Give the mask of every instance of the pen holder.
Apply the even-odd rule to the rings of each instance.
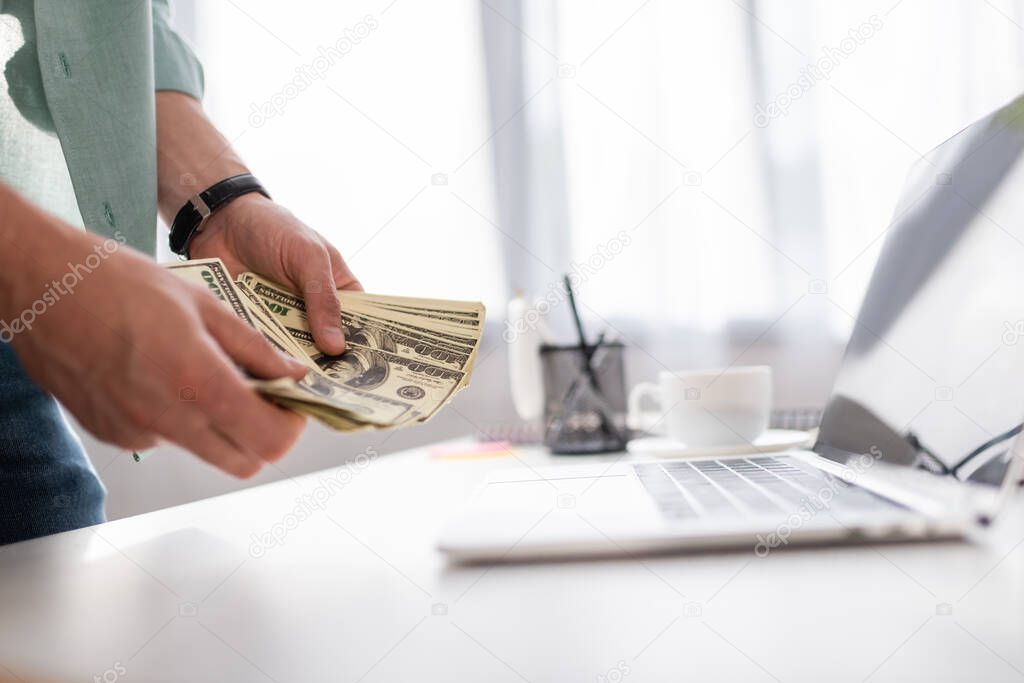
[[[626,425],[626,400],[624,370],[624,345],[614,342],[591,347],[542,345],[540,349],[544,388],[544,442],[552,453],[578,455],[622,451],[625,447],[628,436]],[[588,370],[587,353],[592,353]]]

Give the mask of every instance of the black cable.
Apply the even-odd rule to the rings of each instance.
[[[1024,424],[1020,424],[1001,434],[994,437],[972,451],[951,468],[949,468],[949,472],[955,476],[958,470],[975,458],[993,446],[1012,438],[1020,433],[1024,428]]]
[[[944,464],[942,460],[923,444],[914,432],[908,432],[904,438],[907,443],[917,452],[920,458],[922,467],[936,474],[950,475],[960,479],[957,475],[958,471],[974,459],[992,447],[1016,436],[1024,430],[1024,423],[1016,426],[990,439],[970,452],[954,465],[950,467]]]

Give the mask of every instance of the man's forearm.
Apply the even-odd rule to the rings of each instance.
[[[199,102],[190,96],[175,91],[158,91],[156,97],[158,168],[158,199],[161,215],[168,224],[188,198],[227,177],[249,171],[231,147],[229,142],[213,125],[206,116]]]
[[[40,209],[7,185],[0,183],[0,268],[0,319],[6,320],[19,313],[54,280],[60,278],[62,265],[69,260],[85,258],[89,252],[88,238],[84,232],[64,223],[56,217]]]
[[[336,356],[344,351],[344,335],[336,289],[361,289],[359,283],[336,248],[288,210],[260,194],[250,192],[220,207],[202,223],[202,230],[193,235],[187,249],[190,258],[219,258],[233,275],[248,271],[259,273],[304,295],[314,340],[323,352]],[[157,92],[158,175],[159,203],[164,220],[171,225],[175,215],[191,196],[228,177],[247,172],[246,166],[205,116],[198,101],[180,93]]]

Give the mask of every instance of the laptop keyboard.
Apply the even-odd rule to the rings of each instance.
[[[891,509],[899,505],[823,471],[805,470],[795,465],[792,458],[761,456],[746,458],[716,459],[637,464],[633,466],[640,481],[667,518],[680,519],[708,516],[726,516],[730,517],[785,513],[817,512],[825,510],[836,513]]]

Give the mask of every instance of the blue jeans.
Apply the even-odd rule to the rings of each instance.
[[[71,431],[54,398],[40,389],[26,374],[10,345],[0,342],[0,545],[100,523],[105,520],[104,509],[105,490],[75,434]]]

